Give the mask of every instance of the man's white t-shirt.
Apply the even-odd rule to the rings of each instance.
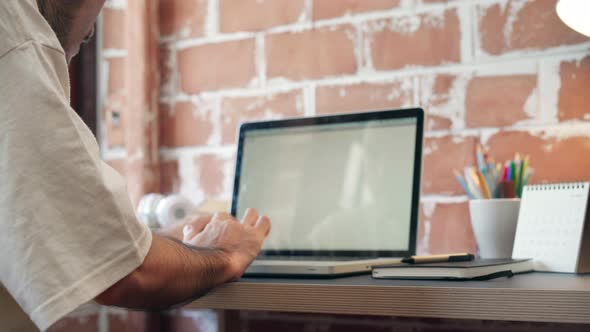
[[[81,305],[88,302],[141,265],[151,245],[151,232],[137,221],[122,178],[100,159],[98,145],[92,134],[69,105],[69,79],[64,52],[56,36],[39,12],[35,0],[1,0],[0,5],[0,279],[8,294],[0,288],[0,325],[2,330],[30,330],[31,325],[22,319],[28,316],[39,329],[44,330],[57,320]],[[22,309],[17,308],[14,299]]]

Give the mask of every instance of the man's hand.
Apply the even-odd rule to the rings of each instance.
[[[211,289],[226,282],[240,278],[259,252],[263,241],[270,231],[270,221],[268,217],[259,217],[255,209],[247,210],[241,224],[227,213],[217,214],[211,218],[204,216],[196,217],[185,223],[183,236],[184,244],[170,237],[153,234],[152,245],[142,265],[99,295],[95,299],[99,304],[141,309],[162,309],[188,301],[204,294]]]
[[[212,219],[213,215],[207,213],[205,214],[198,214],[190,216],[181,222],[173,224],[167,227],[161,229],[156,232],[161,235],[173,238],[179,241],[183,241],[183,231],[186,226],[190,226],[194,229],[198,229],[202,230]]]
[[[263,216],[259,216],[255,209],[248,209],[240,223],[230,215],[226,213],[219,213],[214,215],[211,221],[207,223],[192,224],[184,226],[184,236],[183,241],[191,246],[217,249],[226,254],[228,266],[226,274],[227,281],[239,279],[259,253],[264,239],[269,234],[271,225],[269,217]]]

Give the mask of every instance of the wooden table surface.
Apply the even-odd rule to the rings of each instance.
[[[575,323],[590,324],[590,276],[579,276],[567,274],[537,273],[530,273],[507,278],[503,278],[486,281],[418,281],[376,280],[367,275],[333,279],[310,279],[248,278],[220,287],[190,304],[188,308],[204,308],[226,310],[247,310],[364,315],[468,319]]]

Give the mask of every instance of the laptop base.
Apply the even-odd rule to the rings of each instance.
[[[379,258],[377,259],[367,259],[344,261],[307,261],[303,260],[299,261],[271,260],[257,260],[246,270],[245,277],[310,277],[325,278],[347,276],[368,273],[371,271],[373,266],[393,264],[401,262],[401,258]]]

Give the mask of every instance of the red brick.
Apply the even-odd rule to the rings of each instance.
[[[160,46],[159,51],[158,63],[160,78],[160,96],[174,96],[176,92],[176,84],[177,84],[175,75],[174,54],[172,50],[166,46]]]
[[[409,66],[431,66],[459,62],[461,57],[460,42],[461,34],[458,15],[456,10],[446,10],[442,16],[432,15],[409,16],[392,19],[369,22],[365,37],[371,47],[371,58],[374,68],[378,70],[388,70],[397,69]],[[415,27],[416,19],[420,23]]]
[[[556,0],[537,0],[524,2],[520,8],[522,1],[508,1],[507,5],[495,4],[488,7],[480,8],[479,26],[482,49],[487,53],[495,55],[510,51],[533,48],[540,49],[586,42],[590,39],[568,28],[558,17],[555,10]],[[516,10],[516,13],[511,13]]]
[[[81,331],[90,332],[99,331],[98,322],[98,314],[92,314],[87,316],[81,317],[66,317],[58,321],[47,330],[47,332],[76,332]]]
[[[127,97],[126,110],[124,114],[125,132],[125,145],[128,155],[135,156],[140,154],[148,160],[154,160],[158,158],[157,147],[157,121],[149,121],[157,116],[159,94],[158,51],[159,47],[158,42],[154,37],[157,33],[157,26],[149,22],[151,12],[156,15],[157,3],[152,1],[127,1],[128,15],[128,50],[125,83],[125,93]]]
[[[443,74],[436,76],[432,89],[429,101],[429,106],[436,106],[448,103],[450,99],[451,90],[456,80],[456,76],[452,75]]]
[[[446,117],[438,115],[428,114],[427,112],[426,117],[426,130],[428,131],[439,130],[444,130],[451,129],[452,125],[452,120]]]
[[[581,119],[590,120],[590,56],[589,56],[580,61],[568,61],[561,63],[560,68],[561,87],[559,91],[559,120]]]
[[[429,77],[421,77],[420,84],[420,105],[426,110],[426,122],[425,127],[427,131],[434,130],[447,130],[452,128],[451,112],[458,112],[457,107],[459,100],[458,96],[453,93],[453,88],[457,79],[456,75],[440,74],[433,78]]]
[[[126,36],[125,29],[126,11],[122,9],[110,8],[105,8],[102,12],[102,33],[103,43],[102,47],[105,49],[126,49]]]
[[[296,23],[303,12],[304,8],[304,0],[226,0],[220,0],[219,4],[220,16],[220,26],[221,32],[256,31],[267,29],[276,26]]]
[[[159,10],[160,36],[173,36],[179,38],[186,38],[202,36],[204,34],[204,30],[208,4],[208,0],[161,0],[159,3]]]
[[[166,194],[174,193],[178,193],[181,185],[179,173],[179,165],[177,160],[166,160],[160,162],[160,192]]]
[[[383,10],[398,7],[400,3],[400,0],[341,0],[337,1],[331,0],[315,0],[313,3],[313,20],[319,20],[326,19],[345,15],[370,11]]]
[[[283,77],[295,80],[356,73],[357,67],[354,50],[354,41],[355,31],[352,26],[345,25],[332,28],[323,28],[294,33],[288,32],[268,35],[266,41],[267,76],[271,78],[276,77]]]
[[[236,136],[238,128],[242,122],[251,121],[277,119],[292,117],[301,117],[304,113],[303,98],[301,90],[299,90],[267,96],[253,97],[247,97],[227,98],[222,101],[221,121],[222,123],[222,144],[232,144],[236,143]]]
[[[417,239],[416,250],[418,255],[423,255],[428,254],[428,246],[429,244],[426,237],[427,232],[426,229],[426,223],[430,221],[424,212],[425,207],[424,203],[421,202],[419,206],[419,217],[418,222]]]
[[[503,161],[514,157],[516,152],[530,156],[530,167],[534,169],[534,173],[532,179],[533,183],[589,180],[590,178],[590,136],[587,135],[561,138],[543,137],[543,135],[535,136],[525,132],[509,131],[511,132],[501,132],[491,137],[487,143],[491,150],[491,154],[498,160]]]
[[[527,101],[533,94],[537,86],[537,79],[535,75],[513,75],[511,76],[497,76],[475,77],[468,83],[466,95],[466,123],[467,127],[496,127],[512,125],[519,121],[530,119],[532,116],[525,112],[525,105]]]
[[[340,86],[322,86],[317,88],[316,95],[316,112],[319,114],[325,114],[344,113],[388,109],[395,109],[412,105],[413,90],[411,81],[407,82],[398,82],[388,83],[364,83],[352,85]]]
[[[178,68],[181,87],[183,92],[192,93],[198,93],[205,90],[213,90],[225,88],[233,88],[246,86],[256,75],[255,60],[255,43],[253,39],[240,40],[197,46],[182,50],[178,52]]]
[[[195,158],[195,164],[197,171],[197,180],[199,186],[205,195],[205,199],[211,199],[216,198],[223,194],[224,194],[224,184],[226,177],[225,168],[228,161],[227,159],[217,155],[211,154],[205,154],[207,155],[202,155]]]
[[[125,178],[127,185],[127,190],[134,206],[137,207],[140,199],[146,194],[160,191],[160,178],[159,163],[153,163],[143,158],[139,158],[137,159],[128,159],[125,166],[126,170]]]
[[[119,93],[125,93],[126,73],[125,69],[127,65],[127,59],[124,57],[115,57],[107,60],[108,66],[108,94]]]
[[[424,142],[424,166],[422,188],[424,193],[437,194],[464,194],[463,190],[456,180],[452,173],[454,169],[461,171],[467,166],[471,166],[475,165],[475,160],[474,156],[478,140],[474,137],[458,137],[446,136],[439,138],[426,138]]]
[[[127,108],[127,100],[125,96],[120,94],[116,94],[111,96],[110,96],[105,100],[104,111],[104,121],[106,129],[106,135],[107,145],[109,148],[114,147],[120,147],[125,145],[125,115]]]
[[[212,137],[214,128],[213,117],[213,112],[204,105],[202,106],[195,105],[190,102],[179,102],[172,109],[167,105],[162,104],[160,107],[160,145],[166,147],[179,147],[188,146],[207,145]]]
[[[469,215],[468,203],[453,203],[449,204],[437,203],[431,216],[426,218],[430,219],[429,252],[433,254],[441,253],[464,252],[477,253],[477,245],[474,237]]]

